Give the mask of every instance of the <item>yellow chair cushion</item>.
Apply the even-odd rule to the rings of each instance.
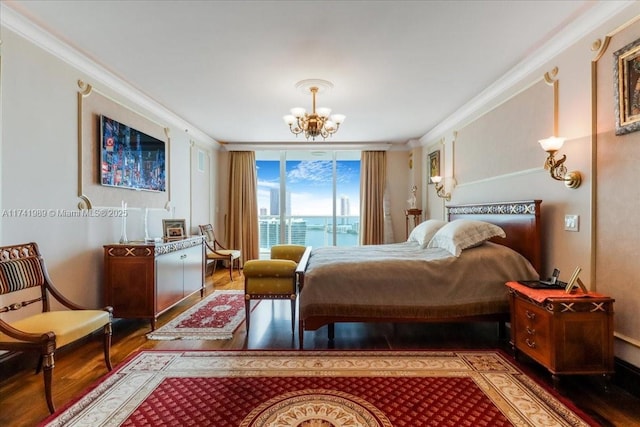
[[[241,253],[239,250],[238,250],[217,249],[215,253],[213,252],[207,251],[207,255],[206,255],[208,259],[228,259],[230,255],[232,259],[236,259],[240,257]]]
[[[52,331],[56,334],[56,347],[58,348],[81,338],[103,327],[111,321],[111,317],[108,312],[101,310],[64,310],[39,313],[13,322],[7,322],[13,327],[24,332],[31,333],[41,334]],[[6,335],[0,332],[0,342],[22,342]]]

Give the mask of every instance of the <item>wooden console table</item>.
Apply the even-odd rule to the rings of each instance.
[[[409,236],[409,217],[413,215],[413,227],[417,226],[421,221],[422,211],[421,209],[407,209],[409,210],[405,210],[405,215],[406,219],[405,220],[406,238],[410,237]]]
[[[202,235],[169,242],[113,244],[104,246],[104,294],[105,304],[113,307],[115,318],[141,318],[150,320],[152,329],[155,329],[158,316],[181,301],[198,291],[204,296],[204,275],[205,255]]]

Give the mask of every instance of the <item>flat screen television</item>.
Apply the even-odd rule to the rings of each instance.
[[[100,119],[100,183],[105,186],[147,191],[162,192],[166,191],[166,157],[165,142],[130,127],[101,114]]]

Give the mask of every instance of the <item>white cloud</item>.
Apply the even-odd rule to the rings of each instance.
[[[288,172],[287,179],[289,182],[294,183],[301,181],[322,182],[332,182],[333,168],[331,161],[314,160],[316,161],[301,161],[296,168]]]

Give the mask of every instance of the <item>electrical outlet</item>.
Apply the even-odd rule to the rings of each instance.
[[[579,231],[579,216],[577,215],[565,215],[564,222],[564,229],[567,231],[575,231],[575,232]]]

